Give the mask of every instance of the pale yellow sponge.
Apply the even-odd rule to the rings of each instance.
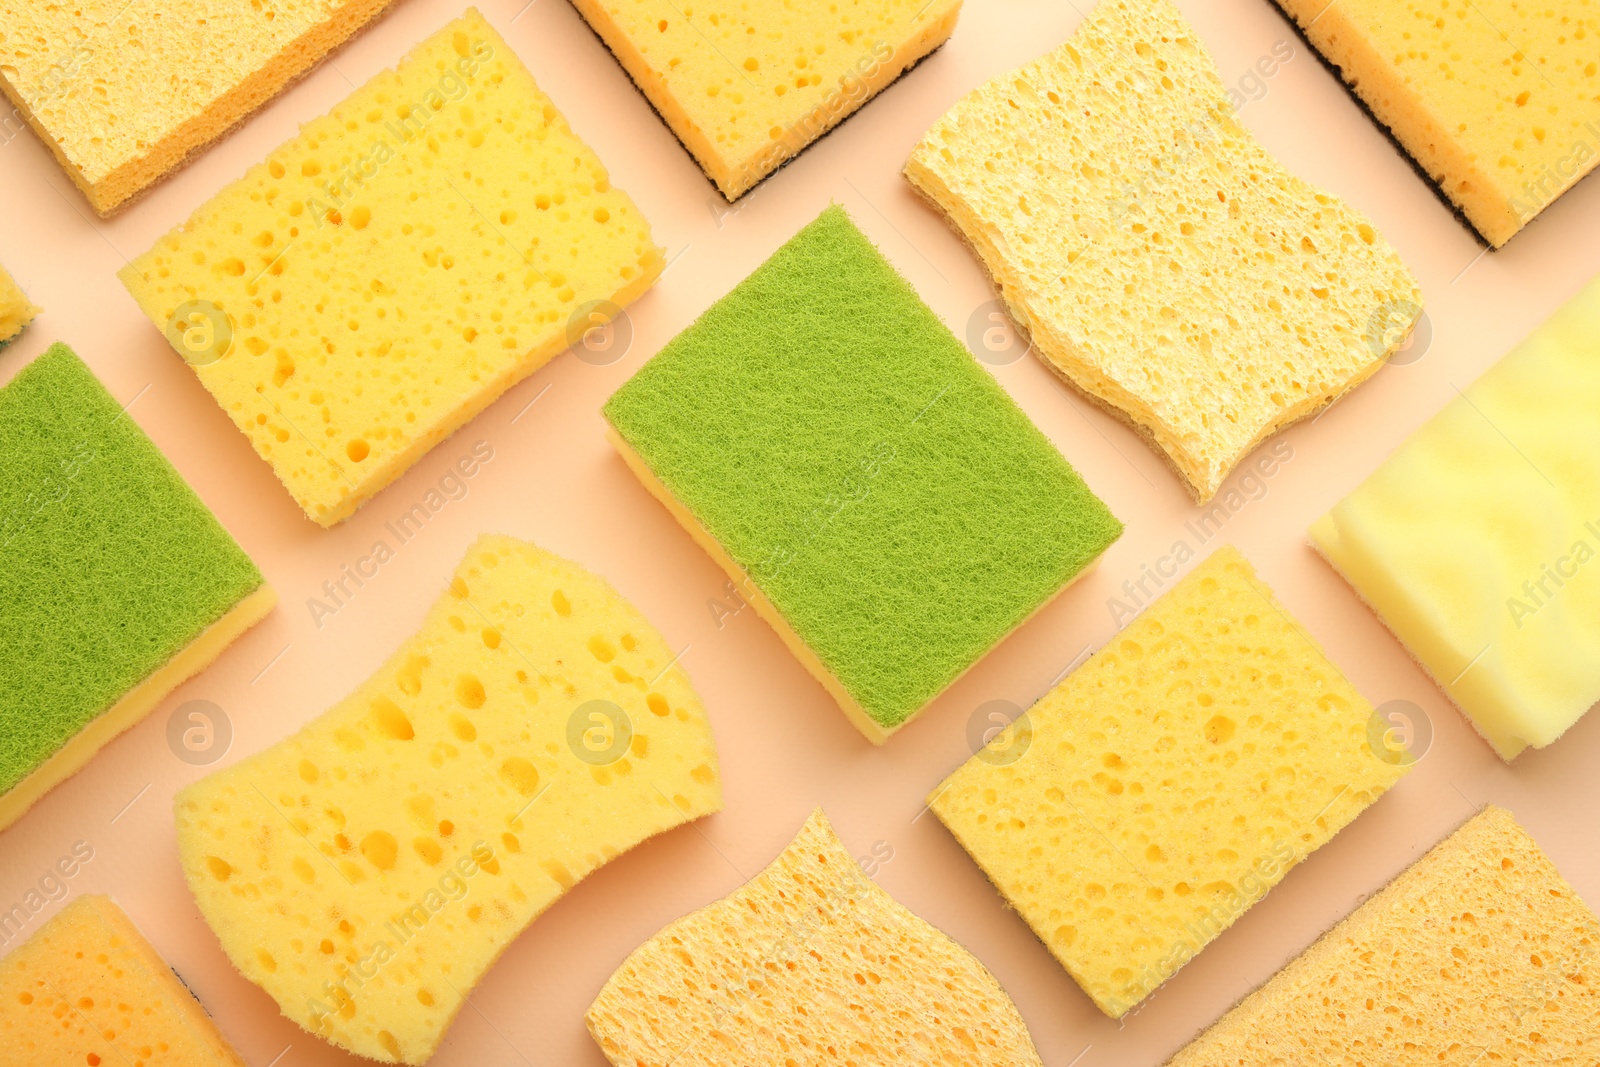
[[[1498,248],[1600,162],[1600,1],[1570,0],[1544,5],[1504,0],[1275,0],[1325,58],[1338,67],[1353,91],[1486,240]]]
[[[1126,420],[1165,454],[1200,502],[1210,500],[1235,465],[1270,434],[1330,403],[1371,375],[1404,339],[1420,312],[1421,291],[1394,251],[1361,214],[1286,172],[1237,121],[1212,59],[1171,0],[1103,0],[1063,46],[969,94],[929,131],[907,162],[906,176],[975,247],[1010,309],[1050,366],[1098,403]]]
[[[1547,1067],[1593,1067],[1600,1026],[1600,923],[1525,830],[1504,810],[1491,807],[1476,816],[1354,912],[1169,1062],[1168,1067],[1320,1067],[1327,1064],[1381,1064],[1387,1067],[1438,1067],[1442,1064],[1538,1064]]]
[[[39,314],[41,309],[33,305],[4,268],[0,266],[0,348],[10,342]]]
[[[78,1067],[84,1065],[159,1067],[246,1067],[243,1060],[225,1039],[202,1006],[116,904],[104,896],[82,896],[69,903],[23,945],[0,962],[0,1061],[11,1067]]]
[[[42,3],[35,0],[0,0],[0,87],[30,123],[98,212],[107,215],[151,186],[268,101],[383,12],[391,0],[168,0],[157,15],[129,0],[86,0],[71,4]]]
[[[1406,441],[1379,469],[1310,529],[1312,543],[1345,577],[1504,759],[1555,741],[1600,699],[1600,417],[1600,286],[1597,279]]]
[[[863,873],[818,809],[793,841],[768,867],[731,895],[667,926],[633,952],[608,981],[585,1016],[592,1035],[616,1067],[744,1067],[751,1064],[796,1067],[831,1065],[959,1065],[963,1067],[1040,1067],[1041,1062],[1019,1012],[993,976],[965,949],[899,904]]]
[[[736,199],[851,114],[951,36],[960,12],[961,0],[844,0],[831,4],[794,3],[789,0],[709,0],[688,5],[668,0],[574,0],[574,4],[728,201]]]
[[[933,810],[1042,941],[1107,1015],[1121,1017],[1235,921],[1305,856],[1323,844],[1410,769],[1406,755],[1369,740],[1374,711],[1234,549],[1220,548],[942,784],[929,799]]]
[[[336,524],[509,388],[650,286],[664,265],[647,223],[538,87],[511,49],[473,9],[418,46],[395,71],[380,74],[219,195],[119,273],[127,287],[314,521]]]
[[[202,911],[236,967],[276,999],[286,1017],[337,1045],[373,1060],[419,1064],[428,1059],[477,982],[520,931],[586,875],[644,839],[721,808],[717,757],[705,711],[660,633],[602,579],[574,564],[510,537],[485,536],[474,545],[421,629],[365,685],[286,741],[185,789],[175,802],[182,867]]]

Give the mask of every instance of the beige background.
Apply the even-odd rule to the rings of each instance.
[[[656,840],[599,871],[531,927],[478,988],[434,1061],[440,1065],[600,1065],[580,1016],[612,968],[661,925],[730,891],[772,858],[820,803],[857,856],[884,841],[895,853],[876,879],[899,900],[970,947],[1013,994],[1049,1067],[1157,1064],[1487,801],[1510,807],[1592,905],[1600,905],[1594,812],[1600,800],[1600,715],[1592,715],[1555,746],[1502,765],[1342,582],[1305,546],[1305,526],[1368,473],[1396,444],[1600,270],[1600,181],[1583,182],[1501,252],[1486,255],[1265,0],[1183,1],[1230,84],[1286,39],[1295,52],[1240,117],[1289,168],[1365,210],[1419,275],[1434,336],[1419,362],[1387,368],[1318,421],[1286,433],[1295,455],[1225,529],[1371,701],[1412,700],[1432,719],[1434,744],[1416,770],[1120,1025],[1100,1016],[931,815],[918,818],[926,793],[968,754],[968,718],[986,700],[1034,701],[1066,666],[1115,632],[1106,598],[1168,551],[1196,511],[1173,474],[1129,431],[1066,390],[1030,356],[994,373],[1129,527],[1097,571],[1022,629],[883,749],[867,745],[752,611],[716,623],[707,602],[721,595],[724,577],[632,479],[604,441],[598,405],[663,344],[832,200],[840,201],[957,334],[992,293],[969,250],[911,191],[898,171],[913,142],[961,93],[1061,42],[1082,16],[1068,0],[971,0],[951,43],[730,212],[565,0],[485,0],[481,7],[652,222],[674,265],[632,311],[633,347],[617,364],[597,368],[564,354],[444,444],[346,524],[328,533],[310,523],[117,282],[115,271],[248,166],[459,12],[462,0],[404,0],[391,15],[201,159],[113,222],[98,222],[30,132],[0,143],[0,257],[47,312],[0,360],[4,380],[57,338],[75,346],[255,558],[283,599],[275,613],[0,838],[0,909],[14,904],[80,839],[95,850],[69,891],[112,893],[192,987],[253,1067],[357,1063],[282,1019],[270,998],[235,974],[196,910],[178,869],[170,804],[176,790],[204,773],[168,751],[166,721],[184,700],[212,700],[230,716],[236,736],[218,767],[281,739],[362,681],[418,623],[469,542],[485,529],[527,538],[599,571],[637,603],[677,648],[713,719],[726,785],[726,812]],[[305,603],[481,439],[496,457],[352,602],[317,628]]]

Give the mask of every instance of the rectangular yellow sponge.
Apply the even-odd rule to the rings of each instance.
[[[33,305],[4,268],[0,266],[0,348],[10,342],[39,314],[41,309]]]
[[[832,4],[792,3],[785,0],[711,0],[684,6],[671,0],[573,0],[577,7],[661,116],[728,200],[733,201],[860,107],[952,35],[962,0],[849,0]]]
[[[0,962],[0,1061],[11,1067],[78,1067],[84,1065],[163,1067],[246,1067],[243,1060],[222,1035],[206,1011],[116,904],[104,896],[82,896],[71,902],[19,948]]]
[[[119,273],[133,295],[316,523],[337,524],[485,406],[648,288],[664,265],[646,222],[588,147],[579,140],[503,39],[472,9],[415,48],[395,71],[383,72],[277,150]]]
[[[1543,5],[1501,0],[1276,0],[1362,101],[1487,241],[1498,248],[1600,162],[1600,9],[1589,0]]]
[[[1116,1018],[1126,1013],[1243,914],[1305,856],[1322,845],[1406,772],[1410,757],[1369,741],[1373,710],[1232,547],[1214,553],[942,784],[928,800],[931,808],[1101,1010]]]
[[[99,213],[105,216],[136,197],[267,102],[381,13],[392,0],[167,0],[157,15],[128,0],[86,0],[71,4],[0,0],[0,85]]]
[[[1600,1028],[1600,922],[1510,813],[1492,806],[1476,816],[1374,896],[1170,1061],[1167,1067],[1254,1067],[1261,1064],[1314,1065],[1357,1062],[1395,1067],[1438,1067],[1443,1064],[1593,1065]]]
[[[1266,437],[1339,398],[1378,369],[1420,315],[1421,291],[1395,252],[1363,215],[1288,173],[1237,121],[1213,60],[1171,0],[1103,0],[1061,47],[969,94],[930,130],[906,163],[906,175],[976,249],[1012,312],[1049,366],[1159,447],[1201,503],[1213,497],[1230,471]]]
[[[1373,474],[1310,529],[1312,543],[1352,585],[1504,759],[1555,741],[1600,699],[1600,417],[1600,280],[1595,280],[1412,436]]]

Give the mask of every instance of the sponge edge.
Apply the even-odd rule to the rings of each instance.
[[[1594,1062],[1595,1019],[1600,1019],[1600,922],[1509,812],[1490,806],[1433,849],[1170,1060],[1167,1067],[1251,1067],[1258,1064],[1347,1063],[1352,1049],[1361,1049],[1363,1061],[1397,1067],[1432,1067],[1493,1049],[1502,1063],[1580,1065]],[[1396,1005],[1405,1005],[1403,1022],[1395,1017]]]
[[[820,1063],[820,1052],[805,1056],[798,1050],[828,1048],[827,1059],[878,1064],[959,1064],[963,1067],[1039,1067],[1041,1061],[1015,1004],[979,961],[950,938],[900,905],[863,873],[819,810],[812,814],[788,848],[758,875],[726,898],[670,924],[633,952],[609,979],[585,1015],[591,1034],[616,1067],[741,1067],[746,1064]],[[833,1052],[834,1043],[848,1040],[851,1053]]]
[[[1165,455],[1200,503],[1209,501],[1235,466],[1271,434],[1331,403],[1372,375],[1404,340],[1421,311],[1421,291],[1394,251],[1363,216],[1285,171],[1236,120],[1212,59],[1171,0],[1104,0],[1061,48],[969,94],[931,129],[906,162],[906,177],[975,248],[1010,310],[1053,370],[1148,439]]]
[[[0,349],[4,347],[16,338],[29,323],[40,313],[41,309],[33,305],[4,268],[0,266]]]

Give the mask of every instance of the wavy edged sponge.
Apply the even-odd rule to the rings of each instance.
[[[576,0],[574,4],[628,72],[631,78],[729,201],[736,199],[864,104],[946,40],[954,30],[962,0],[856,0],[823,6],[768,0],[712,0],[681,8],[669,0]]]
[[[664,266],[646,221],[540,89],[508,45],[473,8],[416,47],[395,71],[382,72],[255,167],[119,273],[126,286],[316,523],[335,525],[517,382],[566,349],[589,325],[647,290]]]
[[[1153,441],[1202,503],[1212,498],[1232,469],[1266,437],[1338,398],[1380,368],[1420,314],[1421,290],[1390,246],[1359,213],[1286,172],[1236,120],[1213,61],[1171,0],[1103,0],[1062,47],[968,95],[929,131],[907,161],[906,176],[975,247],[1010,309],[1055,371]]]
[[[1510,813],[1491,807],[1467,822],[1169,1061],[1168,1067],[1254,1067],[1259,1064],[1314,1065],[1359,1061],[1390,1067],[1426,1067],[1472,1061],[1576,1067],[1593,1065],[1600,1015],[1600,922]]]
[[[1041,1062],[1020,1014],[993,976],[967,950],[896,902],[863,873],[819,810],[812,814],[792,843],[761,873],[727,897],[671,924],[634,951],[605,985],[585,1016],[591,1033],[616,1067],[739,1067],[754,1063],[797,1067],[826,1064],[959,1064],[963,1067],[1039,1067]]]
[[[12,1067],[53,1067],[136,1064],[142,1067],[245,1067],[245,1062],[221,1034],[207,1012],[117,905],[104,896],[82,896],[71,902],[19,948],[0,962],[0,1060]]]
[[[175,803],[182,866],[197,902],[236,967],[276,999],[286,1017],[337,1045],[374,1060],[418,1064],[430,1057],[476,982],[526,926],[592,870],[656,834],[721,808],[716,754],[704,709],[662,637],[639,612],[596,575],[528,544],[487,535],[474,545],[424,624],[367,683],[294,736],[183,791]]]
[[[4,268],[0,266],[0,349],[10,343],[42,310],[33,305]]]
[[[1600,699],[1600,418],[1600,286],[1595,280],[1412,436],[1373,474],[1310,529],[1312,543],[1352,585],[1504,759],[1554,742]]]
[[[880,744],[1024,620],[1090,566],[1121,533],[1121,525],[1048,441],[838,207],[831,207],[667,346],[605,404],[615,444],[641,480],[744,589],[747,597],[870,740]]]
[[[19,373],[0,395],[0,631],[0,830],[12,823],[45,792],[78,770],[105,744],[148,714],[172,689],[211,663],[232,640],[267,613],[276,598],[253,563],[154,445],[71,350],[58,343]]]
[[[1385,750],[1380,758],[1368,740],[1371,708],[1233,548],[1226,546],[1208,558],[942,784],[928,804],[1050,950],[1105,1013],[1120,1018],[1227,928],[1309,853],[1322,845],[1404,774],[1410,764]]]
[[[0,0],[0,85],[99,213],[105,216],[136,197],[267,102],[381,13],[394,0],[279,0],[267,6],[258,0],[168,0],[156,19],[124,0],[90,0],[70,5]]]

